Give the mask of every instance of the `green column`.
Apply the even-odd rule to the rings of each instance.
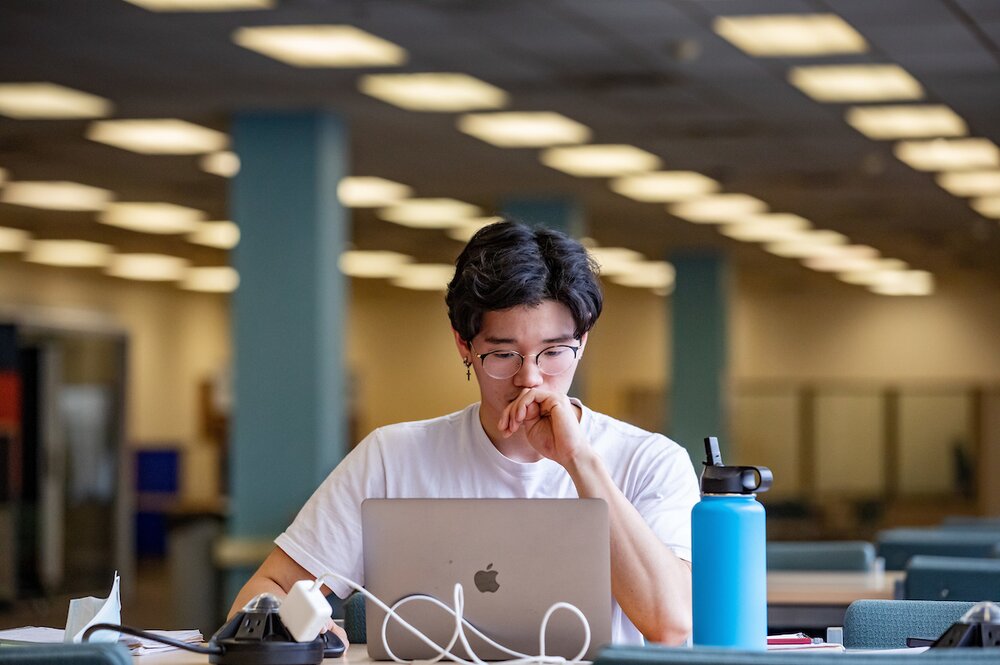
[[[227,535],[240,540],[271,539],[288,525],[307,498],[346,452],[346,392],[343,354],[347,292],[346,281],[336,262],[345,245],[349,219],[336,196],[337,182],[346,174],[347,136],[343,122],[335,115],[316,112],[242,113],[233,120],[233,141],[241,162],[240,173],[232,180],[230,200],[232,216],[241,229],[241,240],[233,259],[242,281],[233,298],[234,380],[234,409],[230,447],[230,517]],[[230,578],[229,593],[242,582]]]
[[[725,462],[728,442],[726,399],[728,375],[728,348],[727,341],[729,277],[726,260],[720,255],[677,254],[669,258],[676,269],[676,282],[671,300],[672,366],[670,408],[670,437],[688,449],[698,469],[705,456],[703,440],[706,436],[719,436]]]

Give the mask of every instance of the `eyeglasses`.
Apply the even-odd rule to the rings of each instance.
[[[539,370],[543,374],[550,376],[558,375],[568,370],[577,357],[580,346],[560,345],[555,345],[546,348],[536,354],[524,355],[512,350],[497,350],[482,354],[475,354],[479,359],[486,374],[495,379],[506,379],[512,377],[520,371],[525,359],[534,357]],[[470,349],[475,352],[470,342]]]

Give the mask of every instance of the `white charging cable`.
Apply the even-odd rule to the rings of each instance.
[[[416,594],[402,598],[391,607],[352,580],[333,572],[327,572],[316,579],[312,590],[318,591],[324,580],[331,578],[342,582],[352,589],[362,594],[385,612],[381,628],[381,638],[386,651],[390,658],[397,663],[410,663],[395,654],[388,643],[387,634],[388,623],[391,618],[439,654],[427,663],[437,662],[444,658],[463,665],[488,665],[473,651],[466,634],[466,629],[493,647],[513,657],[509,660],[495,662],[495,665],[527,665],[531,664],[574,665],[587,662],[583,658],[590,646],[591,632],[589,624],[583,613],[572,604],[561,602],[554,604],[546,611],[541,622],[539,638],[539,655],[535,656],[518,652],[499,644],[481,632],[463,617],[464,603],[464,590],[460,583],[455,583],[453,600],[454,608],[450,607],[436,598],[422,594]],[[398,614],[398,608],[414,600],[425,600],[441,608],[455,618],[455,630],[447,646],[442,647],[409,623]],[[560,609],[568,610],[579,618],[584,628],[585,636],[582,648],[572,659],[546,655],[546,631],[549,620],[553,613]],[[466,660],[450,651],[459,640],[472,660]]]

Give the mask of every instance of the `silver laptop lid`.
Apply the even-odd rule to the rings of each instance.
[[[607,505],[600,499],[369,499],[362,503],[363,546],[366,589],[389,605],[411,594],[428,594],[453,607],[454,585],[460,582],[464,586],[465,618],[494,641],[524,654],[539,654],[539,632],[544,613],[556,602],[569,602],[580,609],[590,622],[591,642],[586,657],[591,660],[611,636],[610,544]],[[567,610],[558,610],[551,616],[546,636],[546,654],[569,658],[577,655],[586,638],[580,620]],[[440,645],[446,646],[454,633],[454,617],[424,600],[413,600],[400,609],[400,615]],[[390,619],[386,631],[388,644],[396,656],[407,660],[432,658],[438,653]],[[381,637],[384,612],[366,600],[367,651],[373,659],[389,659]],[[481,659],[498,660],[512,657],[472,636],[469,643]],[[460,643],[452,650],[468,658]]]

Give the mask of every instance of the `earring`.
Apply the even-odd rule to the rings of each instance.
[[[471,360],[468,358],[464,358],[463,363],[465,365],[467,377],[467,381],[471,381]]]

